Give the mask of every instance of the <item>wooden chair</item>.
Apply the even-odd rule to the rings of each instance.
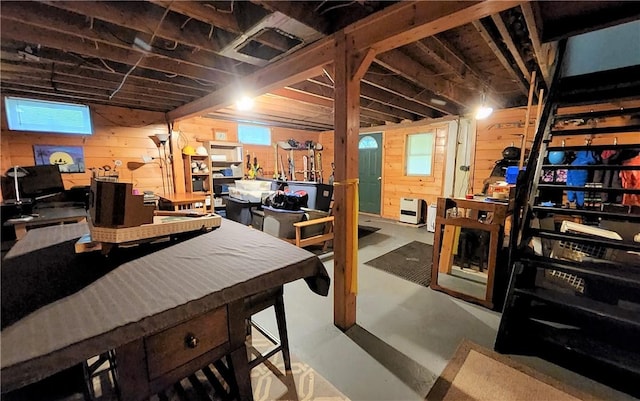
[[[333,228],[334,218],[333,214],[326,217],[294,223],[296,237],[295,240],[295,245],[298,247],[305,247],[311,245],[322,243],[326,245],[328,241],[333,240],[334,236]],[[305,238],[302,237],[303,228],[322,224],[325,226],[324,233]]]

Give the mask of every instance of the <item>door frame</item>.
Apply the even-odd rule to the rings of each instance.
[[[383,208],[384,204],[383,200],[385,175],[385,169],[384,165],[385,157],[385,148],[384,144],[385,138],[385,131],[377,131],[364,132],[359,132],[359,140],[364,136],[374,134],[381,134],[381,141],[380,145],[381,149],[381,167],[380,178],[381,176],[380,185],[380,210],[379,214],[364,212],[359,211],[359,213],[375,216],[383,216]],[[360,162],[359,158],[357,162]],[[357,195],[360,196],[360,193]]]

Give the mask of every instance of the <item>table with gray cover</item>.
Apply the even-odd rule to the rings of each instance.
[[[330,279],[323,265],[315,255],[278,239],[225,219],[220,227],[208,233],[194,234],[168,242],[118,249],[105,256],[99,253],[74,254],[74,242],[89,230],[86,222],[32,230],[9,251],[1,265],[2,328],[1,335],[1,381],[3,393],[39,380],[91,357],[136,341],[201,316],[206,313],[304,277],[311,291],[324,296],[328,295]],[[231,343],[244,345],[244,338],[232,339]]]

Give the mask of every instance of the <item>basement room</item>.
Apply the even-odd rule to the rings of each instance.
[[[3,1],[0,10],[0,173],[1,201],[0,320],[0,398],[9,401],[385,400],[476,401],[636,400],[640,395],[640,109],[640,8],[633,1],[163,1],[56,1]]]

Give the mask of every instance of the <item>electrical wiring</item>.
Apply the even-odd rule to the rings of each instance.
[[[118,87],[113,91],[109,97],[109,101],[120,91],[129,75],[136,69],[145,56],[144,53],[138,60],[125,75],[122,80]],[[170,9],[171,3],[166,8],[163,14],[154,31],[149,43],[152,43],[160,26],[166,17]]]
[[[188,77],[197,83],[203,86],[211,87],[215,87],[216,85],[217,84],[210,83],[206,83],[196,78],[194,78]]]
[[[230,6],[230,10],[227,10],[219,9],[212,4],[206,3],[203,5],[206,7],[212,8],[214,10],[221,13],[232,14],[234,10],[234,0],[232,0]]]
[[[112,68],[101,58],[98,59],[102,62],[102,63],[110,72],[115,73],[117,72]]]
[[[319,15],[322,15],[329,11],[336,9],[350,6],[357,3],[357,1],[350,1],[352,2],[341,4],[339,4],[328,8],[319,13]]]
[[[192,17],[188,17],[185,21],[180,27],[181,30],[183,30],[188,22],[192,20]]]

